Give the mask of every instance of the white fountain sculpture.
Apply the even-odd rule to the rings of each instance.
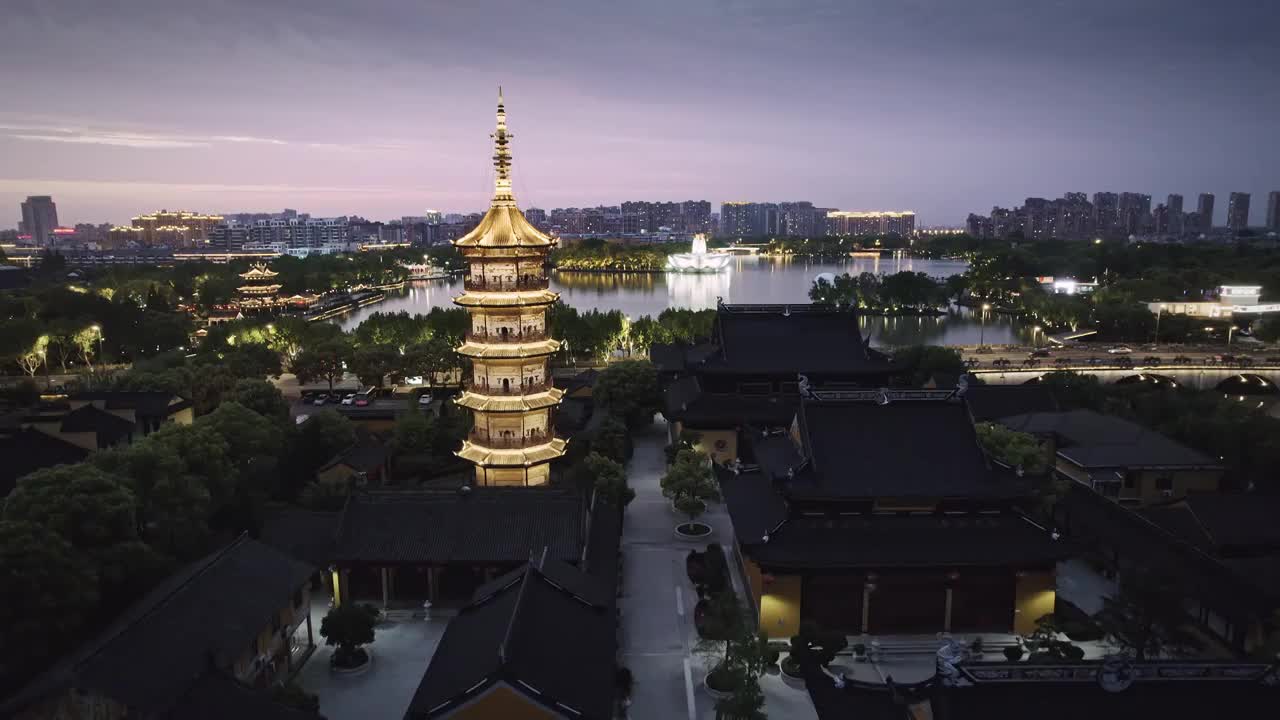
[[[705,235],[699,234],[694,236],[691,253],[672,254],[668,256],[666,266],[667,271],[687,273],[717,273],[727,268],[732,257],[729,253],[715,252],[708,252]]]

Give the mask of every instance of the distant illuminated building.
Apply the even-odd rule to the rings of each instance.
[[[857,236],[887,234],[896,234],[902,236],[913,234],[915,229],[915,213],[911,211],[830,211],[826,214],[828,234],[847,236]]]
[[[224,217],[217,215],[208,215],[185,211],[174,211],[162,210],[157,212],[132,218],[131,223],[133,241],[144,246],[189,247],[203,244],[215,227],[224,222]]]

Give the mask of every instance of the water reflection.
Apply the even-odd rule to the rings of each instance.
[[[655,316],[668,307],[703,309],[714,308],[718,297],[729,303],[807,303],[813,276],[823,272],[858,274],[864,272],[887,274],[904,271],[921,272],[937,278],[964,272],[965,262],[908,258],[851,258],[834,261],[816,261],[808,259],[737,256],[726,273],[704,274],[553,272],[550,289],[560,293],[564,302],[581,310],[619,310],[634,318],[646,315]],[[885,318],[871,316],[861,319],[863,330],[878,345],[902,345],[921,343],[977,345],[982,338],[987,344],[1030,343],[1030,333],[1006,317],[988,312],[984,330],[980,312],[976,315],[967,308],[954,308],[946,316]],[[461,279],[416,282],[400,293],[392,293],[384,303],[363,308],[336,321],[347,330],[375,311],[425,313],[435,306],[451,307],[453,297],[463,292]]]

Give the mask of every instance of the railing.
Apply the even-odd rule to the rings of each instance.
[[[511,344],[542,341],[548,338],[545,330],[537,330],[527,329],[523,331],[503,333],[496,331],[471,331],[467,333],[466,340],[486,343],[504,343]]]
[[[542,290],[548,287],[548,278],[540,276],[529,276],[519,279],[475,278],[468,276],[464,281],[465,290],[504,292],[509,292],[531,290]]]
[[[542,432],[530,432],[527,436],[505,435],[494,435],[481,431],[472,431],[468,436],[469,441],[483,447],[497,449],[518,449],[530,447],[547,443],[552,437]]]
[[[473,383],[467,385],[466,389],[471,392],[484,395],[505,396],[517,396],[542,392],[552,388],[552,384],[544,381],[537,383],[514,384],[508,386]]]

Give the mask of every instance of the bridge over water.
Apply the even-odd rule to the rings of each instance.
[[[1135,362],[1132,366],[1080,364],[1041,364],[1037,366],[1018,364],[1001,367],[976,368],[969,370],[970,374],[990,385],[1011,385],[1036,383],[1045,374],[1056,371],[1070,371],[1094,376],[1105,384],[1148,383],[1158,385],[1167,384],[1204,390],[1217,390],[1226,395],[1272,395],[1280,393],[1280,363],[1257,364],[1244,367],[1232,364],[1143,364]]]

